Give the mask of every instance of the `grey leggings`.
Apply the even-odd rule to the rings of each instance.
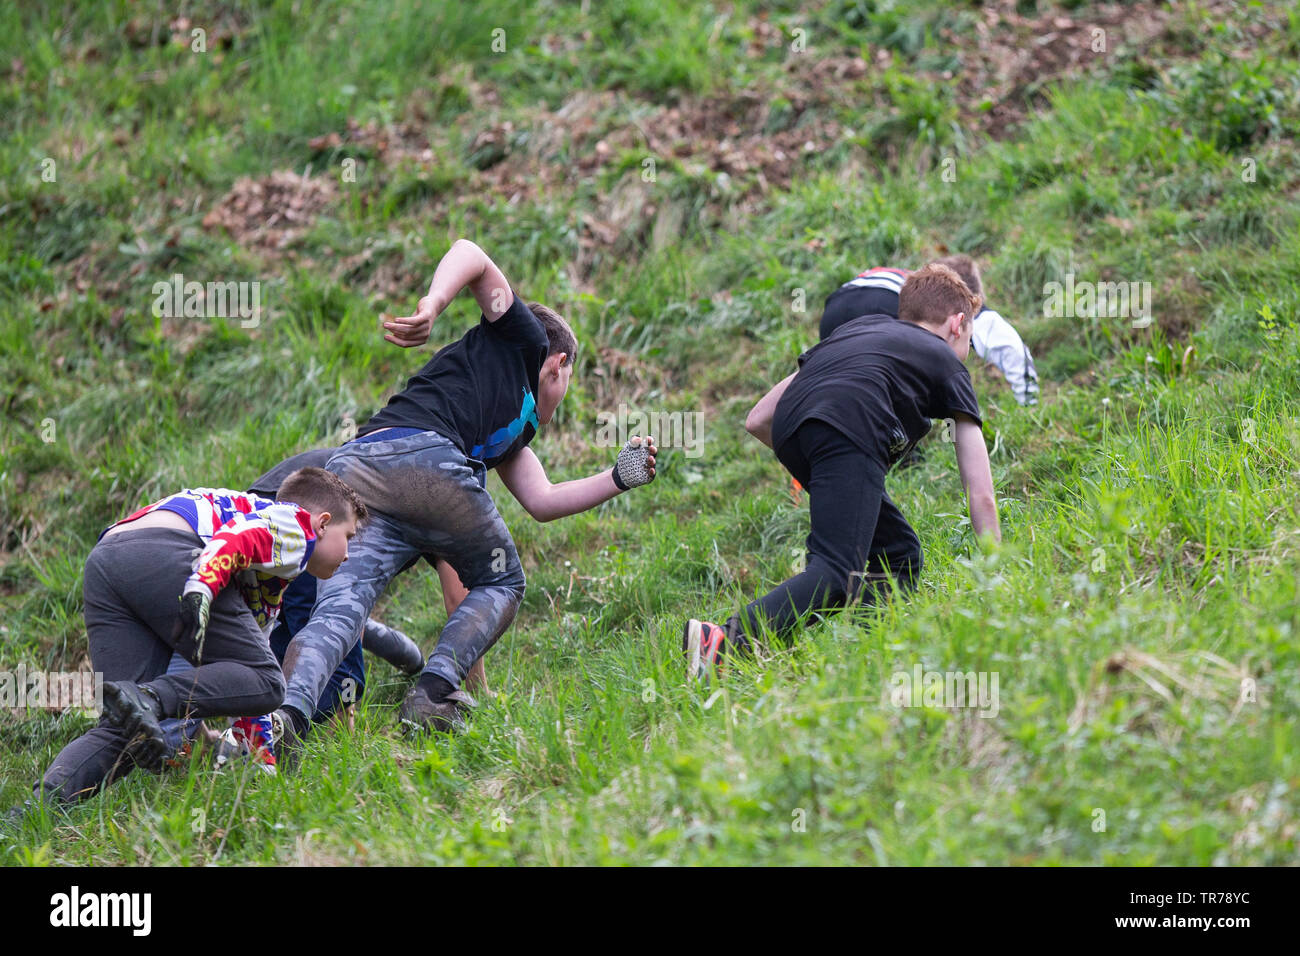
[[[241,716],[268,712],[281,704],[285,688],[284,677],[267,641],[235,584],[225,589],[212,603],[201,660],[193,646],[172,646],[172,633],[178,614],[178,598],[203,543],[196,534],[173,529],[149,528],[121,532],[98,542],[86,562],[83,592],[91,666],[106,681],[135,681],[156,693],[167,717]],[[119,731],[101,723],[66,746],[51,764],[38,787],[54,799],[70,801],[89,796],[134,767],[122,754],[126,741]],[[166,674],[174,650],[195,667],[185,674]]]

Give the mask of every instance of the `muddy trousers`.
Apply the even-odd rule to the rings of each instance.
[[[424,669],[458,687],[474,663],[496,642],[512,622],[524,595],[525,579],[515,545],[486,488],[484,463],[466,457],[453,442],[436,432],[428,431],[391,440],[355,441],[344,445],[325,466],[357,491],[372,515],[350,544],[348,558],[331,579],[321,581],[311,618],[286,649],[284,669],[288,685],[284,703],[305,716],[312,713],[331,675],[359,639],[365,622],[391,579],[423,555],[443,558],[454,568],[469,594],[448,620]]]

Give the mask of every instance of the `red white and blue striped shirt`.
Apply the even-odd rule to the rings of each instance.
[[[896,294],[900,292],[902,287],[910,273],[906,270],[888,267],[873,267],[861,273],[841,287],[862,288],[879,288],[891,291]]]
[[[113,525],[127,524],[157,510],[171,511],[184,518],[204,544],[183,593],[205,589],[212,598],[234,580],[261,627],[268,632],[278,613],[283,592],[289,581],[305,570],[316,541],[309,512],[297,505],[232,490],[200,488],[186,490],[148,505]]]

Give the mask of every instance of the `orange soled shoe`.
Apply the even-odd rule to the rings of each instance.
[[[687,679],[706,685],[714,678],[721,676],[721,658],[726,639],[726,630],[721,626],[705,621],[690,618],[683,629],[683,650],[688,660]]]

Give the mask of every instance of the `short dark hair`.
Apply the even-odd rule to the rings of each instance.
[[[350,509],[359,526],[369,518],[368,509],[355,490],[334,474],[318,467],[303,467],[289,474],[281,484],[275,496],[278,501],[292,502],[314,514],[327,511],[336,516],[341,514],[345,508]]]
[[[937,263],[930,263],[909,276],[901,289],[899,299],[899,318],[913,323],[933,326],[942,323],[945,318],[957,312],[965,313],[963,327],[973,319],[981,304],[980,296],[971,291],[957,273],[948,266]]]
[[[564,353],[566,357],[565,365],[572,366],[576,358],[577,346],[576,337],[568,324],[558,313],[541,303],[531,302],[527,306],[543,327],[547,335],[550,354]]]

